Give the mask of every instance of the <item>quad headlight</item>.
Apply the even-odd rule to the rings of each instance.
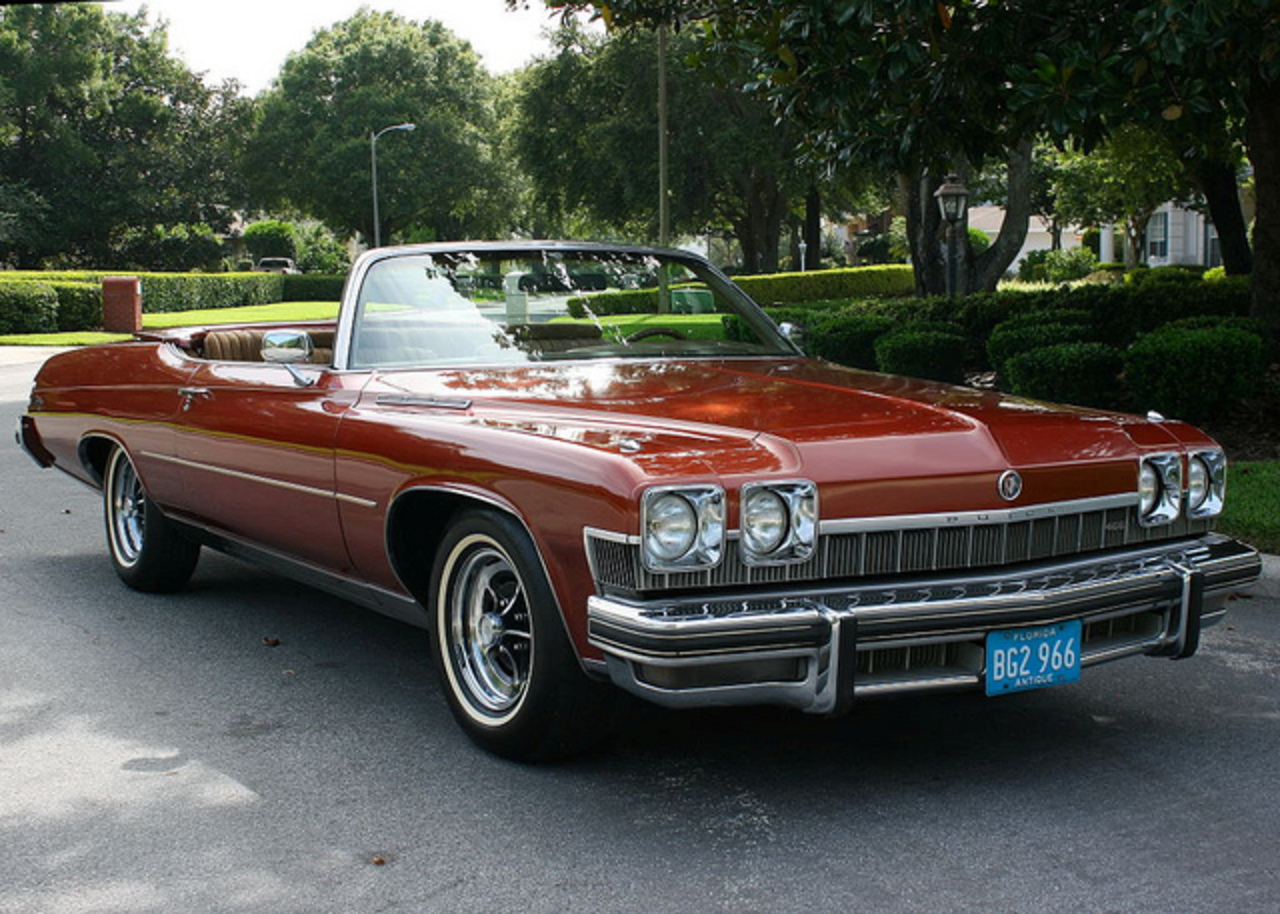
[[[741,494],[741,552],[744,563],[757,565],[801,562],[810,558],[815,547],[818,511],[816,485],[810,481],[792,481],[749,484],[743,487]]]
[[[721,487],[710,485],[652,488],[644,494],[641,509],[642,545],[645,566],[652,571],[682,571],[713,567],[719,563],[723,554],[724,532],[724,493]]]
[[[1182,459],[1180,454],[1164,453],[1144,456],[1140,464],[1138,491],[1139,497],[1139,522],[1144,526],[1157,526],[1171,523],[1179,517],[1182,509]]]
[[[1226,474],[1226,456],[1219,450],[1194,451],[1188,456],[1187,471],[1187,515],[1192,518],[1202,518],[1215,516],[1222,512],[1225,496]]]
[[[1191,451],[1185,458],[1178,454],[1166,453],[1147,455],[1140,461],[1138,482],[1139,520],[1143,526],[1154,526],[1172,523],[1184,512],[1191,519],[1209,518],[1220,514],[1224,505],[1226,474],[1226,459],[1221,449]]]

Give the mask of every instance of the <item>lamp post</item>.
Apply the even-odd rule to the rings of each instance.
[[[942,217],[946,223],[947,264],[946,283],[948,297],[955,297],[958,285],[958,250],[957,225],[964,219],[969,191],[957,174],[952,173],[947,176],[943,184],[936,190],[934,195],[938,202]]]
[[[396,131],[411,131],[417,128],[415,123],[402,123],[384,128],[371,134],[371,169],[373,212],[373,247],[380,247],[380,223],[377,162],[377,140],[386,133]]]

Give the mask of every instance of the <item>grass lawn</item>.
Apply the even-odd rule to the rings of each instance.
[[[1230,465],[1228,473],[1228,489],[1224,513],[1217,524],[1220,531],[1246,542],[1267,553],[1280,554],[1280,461],[1243,462]]]
[[[321,320],[335,318],[339,307],[338,302],[287,302],[267,305],[161,313],[143,314],[143,329],[154,330],[178,327],[253,322]],[[132,338],[127,334],[82,331],[65,333],[0,335],[0,345],[61,346],[76,346],[127,340]]]

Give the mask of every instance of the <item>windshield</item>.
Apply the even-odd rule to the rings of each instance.
[[[412,252],[379,259],[364,274],[351,333],[350,368],[387,368],[609,358],[778,356],[796,352],[758,309],[701,262],[632,251],[496,250],[450,251],[439,253]]]

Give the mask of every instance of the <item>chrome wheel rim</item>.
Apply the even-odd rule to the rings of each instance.
[[[504,552],[485,538],[477,538],[459,545],[456,577],[448,595],[447,632],[451,662],[469,701],[477,710],[488,716],[503,716],[518,706],[527,690],[532,660],[532,628],[523,584],[516,570]]]
[[[118,452],[112,462],[108,480],[108,526],[113,554],[118,562],[125,567],[132,567],[139,559],[145,543],[145,492],[131,462],[122,452]]]

